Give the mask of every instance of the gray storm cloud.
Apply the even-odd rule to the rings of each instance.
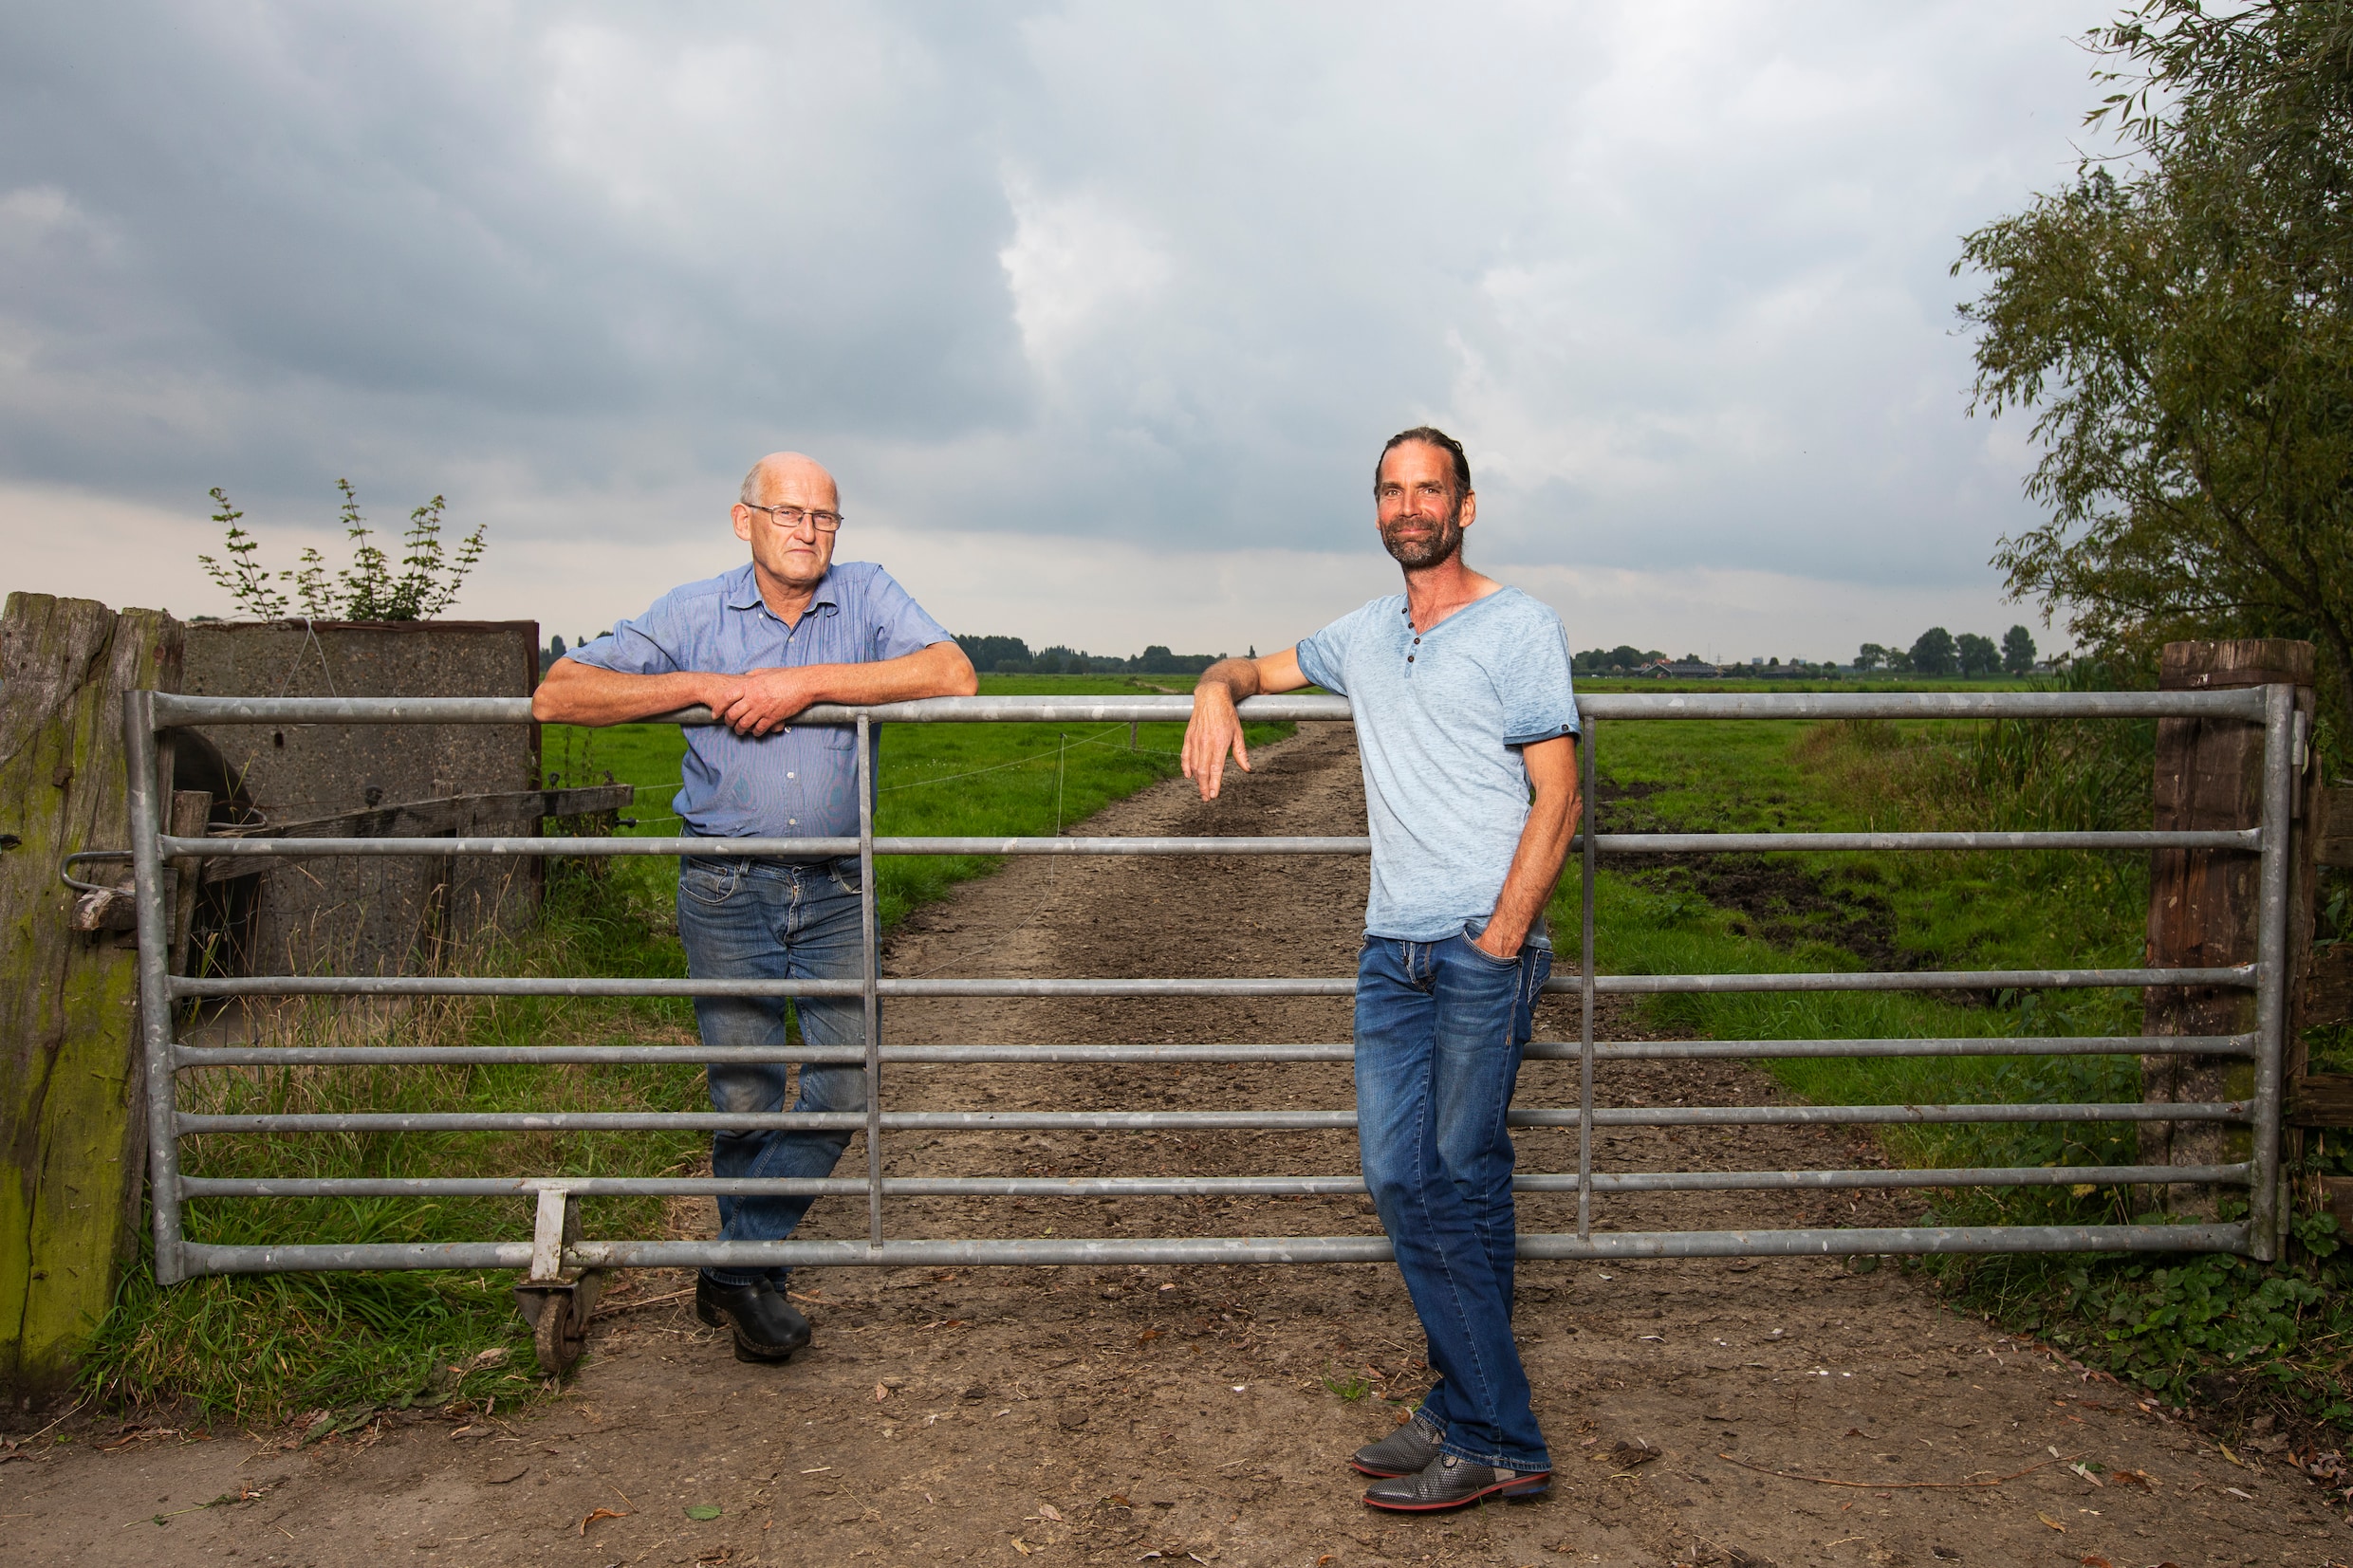
[[[1454,427],[1480,464],[1483,561],[1640,571],[1768,571],[1850,584],[1984,584],[1993,538],[2025,520],[2016,434],[1964,418],[1969,346],[1953,333],[1955,236],[2069,174],[2087,63],[2070,44],[2105,8],[2015,5],[1033,8],[214,5],[13,8],[0,23],[0,480],[188,514],[216,482],[267,513],[325,517],[328,480],[348,473],[389,509],[439,489],[518,542],[623,537],[730,486],[750,454],[787,442],[830,456],[860,510],[906,535],[995,533],[1142,549],[1359,549],[1371,454],[1387,432],[1427,417]]]

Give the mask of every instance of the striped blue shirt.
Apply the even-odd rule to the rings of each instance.
[[[837,563],[828,568],[797,625],[790,627],[766,607],[750,563],[719,577],[681,586],[659,599],[641,617],[617,623],[611,635],[569,653],[580,663],[633,675],[691,672],[743,673],[756,669],[878,661],[902,656],[952,638],[884,569],[870,563]],[[838,725],[789,725],[755,739],[716,725],[687,729],[681,789],[673,803],[692,832],[705,837],[855,837],[858,831],[855,729]],[[879,748],[880,726],[870,730]]]

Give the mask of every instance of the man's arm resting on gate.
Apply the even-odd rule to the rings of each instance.
[[[1310,684],[1300,667],[1295,647],[1257,658],[1230,658],[1212,665],[1196,681],[1192,713],[1181,748],[1183,775],[1197,782],[1203,801],[1214,799],[1219,792],[1225,761],[1229,753],[1244,771],[1250,770],[1246,741],[1236,709],[1238,702],[1254,695],[1293,691]]]
[[[764,669],[749,673],[724,705],[713,705],[721,722],[742,733],[764,735],[814,703],[833,703],[862,706],[939,696],[971,696],[977,692],[977,677],[960,645],[945,640],[899,657],[869,662]]]
[[[871,704],[932,696],[974,694],[978,684],[968,658],[954,642],[942,642],[887,661],[762,670],[740,673],[681,672],[659,674],[626,674],[565,658],[552,665],[533,696],[533,715],[542,721],[598,726],[629,722],[695,705],[707,706],[720,720],[740,732],[762,735],[815,702]]]
[[[699,705],[716,709],[743,677],[698,672],[677,672],[656,674],[622,673],[566,658],[559,658],[543,676],[532,696],[532,715],[538,721],[595,727],[624,723]]]
[[[1531,787],[1530,810],[1492,915],[1474,944],[1496,958],[1515,956],[1555,888],[1578,822],[1580,803],[1576,735],[1563,735],[1529,745],[1521,749]]]

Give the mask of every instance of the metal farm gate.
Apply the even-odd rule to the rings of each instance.
[[[885,1199],[932,1196],[1320,1195],[1362,1191],[1357,1177],[882,1178],[883,1138],[920,1131],[1348,1129],[1352,1110],[911,1112],[887,1109],[882,1068],[893,1063],[1348,1061],[1349,1045],[885,1045],[876,1028],[880,998],[1345,997],[1353,979],[884,979],[878,974],[875,856],[1368,854],[1367,838],[878,838],[873,831],[868,730],[875,722],[1182,722],[1190,697],[983,697],[811,710],[796,721],[856,727],[862,825],[857,839],[509,838],[199,839],[166,836],[158,812],[157,731],[185,724],[526,723],[528,699],[241,699],[136,692],[126,706],[156,1273],[164,1284],[205,1274],[405,1268],[524,1269],[518,1294],[551,1372],[573,1359],[602,1270],[654,1266],[1086,1264],[1372,1262],[1390,1256],[1380,1237],[893,1239]],[[1520,1236],[1519,1256],[1539,1259],[2116,1250],[2278,1253],[2283,1209],[2280,1159],[2290,793],[2302,735],[2291,687],[2144,693],[1603,694],[1584,697],[1584,799],[1591,826],[1596,732],[1616,721],[2204,717],[2260,723],[2265,731],[2260,825],[2245,831],[1581,834],[1584,920],[1578,973],[1547,983],[1584,1001],[1579,1041],[1531,1043],[1529,1058],[1581,1062],[1578,1103],[1513,1108],[1511,1126],[1578,1128],[1577,1169],[1520,1173],[1518,1190],[1577,1193],[1577,1231]],[[219,856],[846,856],[863,867],[863,979],[807,981],[322,975],[198,978],[170,973],[166,864]],[[1611,854],[2163,848],[2259,853],[2259,957],[2240,968],[1595,976],[1592,964],[1595,858]],[[729,1049],[733,1061],[862,1061],[869,1103],[865,1113],[518,1113],[193,1115],[177,1107],[178,1074],[213,1067],[410,1063],[704,1063],[722,1053],[684,1045],[194,1046],[175,1038],[182,1002],[233,996],[454,996],[679,997],[779,993],[862,997],[867,1025],[863,1048]],[[1679,992],[2130,987],[2153,986],[2251,988],[2257,999],[2255,1030],[2233,1036],[1725,1041],[1594,1042],[1595,996]],[[865,1173],[819,1179],[513,1176],[378,1179],[212,1179],[181,1174],[178,1141],[188,1136],[356,1133],[793,1128],[863,1129]],[[2207,1103],[1661,1106],[1595,1104],[1596,1061],[1667,1059],[2162,1054],[2253,1059],[2252,1098]],[[1595,1127],[2158,1120],[2219,1122],[2251,1128],[2248,1159],[2219,1165],[1717,1171],[1595,1171]],[[1603,1232],[1592,1226],[1596,1198],[1643,1191],[2081,1185],[2211,1183],[2247,1189],[2245,1219],[2203,1224]],[[191,1198],[536,1194],[534,1236],[442,1244],[220,1245],[186,1240],[182,1213]],[[575,1195],[849,1194],[866,1199],[867,1238],[752,1243],[582,1239]],[[1243,704],[1251,721],[1347,720],[1344,699],[1273,696]]]

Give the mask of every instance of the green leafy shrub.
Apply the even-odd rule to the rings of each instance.
[[[2353,1342],[2353,1259],[2338,1237],[2333,1217],[2304,1215],[2295,1224],[2302,1255],[2293,1263],[2263,1264],[2232,1255],[2087,1260],[2068,1272],[2043,1331],[2084,1362],[2174,1401],[2240,1407],[2237,1413],[2254,1414],[2247,1406],[2284,1407],[2307,1418],[2341,1427],[2353,1424],[2353,1379],[2347,1378],[2347,1349]],[[2225,1376],[2240,1390],[2234,1399],[2215,1397]]]

